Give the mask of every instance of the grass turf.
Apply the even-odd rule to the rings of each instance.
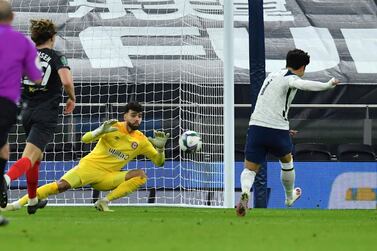
[[[348,250],[357,251],[377,250],[377,210],[283,210],[259,209],[251,210],[246,217],[240,218],[235,216],[235,211],[227,209],[206,209],[155,207],[113,207],[116,211],[112,213],[97,212],[91,207],[50,207],[38,211],[36,215],[28,215],[25,209],[15,212],[2,213],[11,221],[9,225],[0,228],[0,250],[9,251],[33,250],[37,251],[50,250],[54,251],[119,250],[162,250],[209,250],[213,251],[226,250],[276,250],[283,251],[302,250],[307,251],[316,250],[344,251]]]

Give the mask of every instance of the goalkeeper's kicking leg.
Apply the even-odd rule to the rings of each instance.
[[[141,186],[145,184],[147,180],[147,177],[144,171],[140,169],[132,170],[127,172],[123,181],[118,182],[117,186],[113,188],[113,190],[104,198],[98,200],[95,204],[95,208],[100,211],[111,211],[108,206],[109,202],[128,195],[137,190]],[[93,185],[93,188],[100,190],[109,190],[104,187],[106,182],[101,182],[101,183]]]
[[[42,201],[51,195],[55,195],[67,191],[68,189],[80,187],[86,185],[82,183],[79,175],[77,175],[77,166],[69,171],[58,181],[47,184],[42,186],[37,189],[37,196],[42,205],[34,209],[34,211],[30,212],[28,207],[28,214],[34,214],[37,210],[46,206],[46,201]],[[6,208],[1,211],[13,211],[17,210],[21,208],[28,203],[28,196],[27,194],[20,199],[12,203],[8,204]]]
[[[64,192],[69,189],[71,188],[71,186],[67,181],[63,180],[58,180],[60,181],[50,183],[42,186],[37,189],[37,196],[43,206],[39,207],[33,212],[31,212],[31,214],[35,213],[36,210],[40,208],[44,208],[47,204],[45,200],[48,196],[53,195]],[[28,196],[27,194],[23,196],[23,197],[16,201],[7,205],[7,207],[2,211],[13,211],[21,209],[24,206],[28,203]]]

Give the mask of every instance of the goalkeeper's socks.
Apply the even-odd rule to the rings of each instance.
[[[56,182],[53,182],[42,186],[37,189],[38,198],[41,199],[41,200],[46,198],[51,195],[57,194],[59,193],[58,186]]]
[[[240,180],[241,184],[242,193],[246,193],[249,196],[251,188],[253,184],[255,179],[256,173],[255,171],[252,171],[246,168],[245,167],[241,174]]]
[[[139,187],[144,184],[145,184],[147,179],[143,177],[135,177],[123,182],[116,188],[107,195],[106,198],[110,201],[120,198],[129,194],[135,191]]]
[[[14,203],[17,203],[20,207],[21,209],[21,207],[26,205],[28,202],[28,194],[25,195],[17,201]]]
[[[18,210],[21,209],[22,206],[20,205],[19,201],[16,201],[10,204],[14,209],[14,210]]]
[[[286,199],[292,199],[293,192],[295,180],[295,171],[293,165],[293,161],[292,161],[288,163],[284,163],[280,162],[281,166],[281,182],[284,188],[286,195]]]
[[[39,200],[42,200],[46,198],[51,195],[57,194],[59,193],[58,186],[56,182],[53,182],[42,186],[37,189],[37,196]],[[20,205],[20,207],[26,205],[28,202],[29,197],[27,193],[26,195],[25,195],[16,202]]]
[[[36,198],[37,194],[38,181],[39,175],[39,171],[40,161],[36,161],[33,167],[27,170],[26,174],[27,182],[28,197],[31,198]]]
[[[28,157],[23,157],[17,161],[11,166],[6,175],[9,176],[10,180],[12,181],[18,178],[23,175],[26,171],[32,167],[32,164]]]

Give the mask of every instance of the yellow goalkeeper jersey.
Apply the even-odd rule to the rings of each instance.
[[[139,155],[143,155],[149,159],[158,166],[156,162],[161,158],[157,151],[147,138],[141,131],[137,130],[131,132],[128,132],[124,122],[118,122],[112,126],[118,128],[118,131],[113,132],[102,135],[95,147],[88,155],[81,159],[80,163],[84,164],[84,166],[93,167],[97,169],[104,169],[110,171],[120,171],[127,163],[135,158]]]

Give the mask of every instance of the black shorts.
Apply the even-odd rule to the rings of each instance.
[[[22,123],[27,137],[26,142],[31,143],[39,148],[43,152],[46,146],[53,138],[55,130],[57,126],[58,116],[58,109],[54,108],[39,107],[35,107],[31,108],[28,107],[22,111]]]
[[[17,107],[15,103],[5,98],[1,97],[0,98],[0,149],[7,143],[8,135],[9,132],[12,126],[16,123],[17,119]]]

